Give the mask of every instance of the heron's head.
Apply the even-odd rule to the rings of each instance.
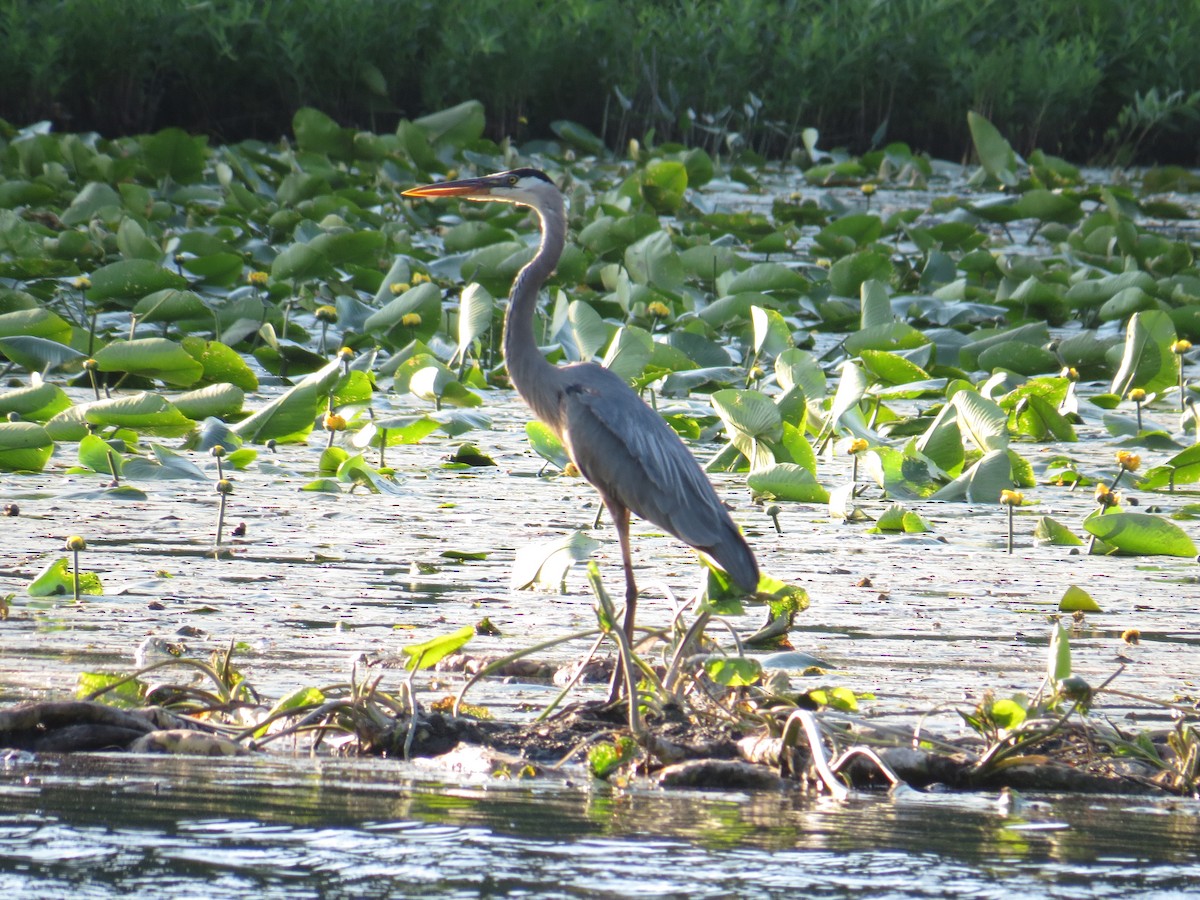
[[[495,201],[526,205],[539,209],[545,208],[549,199],[559,195],[558,189],[547,175],[539,170],[531,168],[520,168],[492,175],[438,183],[411,188],[402,192],[403,196],[430,198],[454,197],[476,201]]]

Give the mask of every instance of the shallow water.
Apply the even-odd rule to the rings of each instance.
[[[122,895],[229,898],[445,896],[846,897],[1083,897],[1184,896],[1200,880],[1200,806],[1189,804],[1086,798],[1060,799],[1004,814],[991,798],[943,794],[860,797],[843,804],[775,794],[665,792],[635,788],[625,791],[554,776],[534,781],[439,783],[391,761],[221,761],[97,756],[9,761],[0,774],[0,888],[18,896],[94,898]]]
[[[581,567],[570,571],[564,591],[513,591],[509,584],[515,552],[524,545],[584,529],[601,541],[595,557],[612,590],[619,579],[621,557],[609,522],[590,532],[598,501],[592,488],[579,478],[537,475],[543,462],[530,451],[523,430],[528,415],[513,394],[497,392],[488,402],[494,428],[454,438],[438,433],[419,444],[388,449],[400,483],[397,494],[301,492],[315,476],[323,440],[266,451],[235,479],[225,536],[230,558],[212,558],[218,504],[213,481],[140,482],[145,501],[114,500],[98,492],[100,477],[63,474],[73,460],[56,457],[44,474],[4,477],[0,499],[20,504],[21,516],[5,519],[0,594],[14,593],[13,610],[0,635],[0,703],[70,694],[80,671],[134,669],[136,647],[149,637],[183,642],[194,657],[239,642],[235,660],[263,695],[274,699],[302,685],[345,681],[361,655],[394,656],[404,646],[488,617],[501,633],[472,639],[470,653],[498,655],[595,625],[591,597]],[[1033,546],[1032,529],[1038,515],[1050,515],[1077,531],[1093,503],[1089,492],[1044,486],[1025,492],[1036,504],[1017,513],[1016,553],[1006,554],[1003,510],[960,503],[906,503],[932,523],[933,535],[872,535],[865,524],[844,524],[816,505],[782,504],[781,535],[750,498],[743,476],[713,476],[767,573],[807,588],[813,605],[796,619],[793,644],[830,664],[823,682],[875,695],[863,705],[864,714],[909,722],[936,709],[932,722],[954,731],[962,726],[952,708],[975,704],[983,692],[1035,691],[1044,671],[1049,618],[1069,584],[1084,586],[1105,610],[1071,626],[1075,671],[1097,685],[1124,665],[1114,687],[1162,699],[1195,693],[1200,600],[1195,561],[1162,557],[1091,557],[1067,547]],[[635,558],[644,595],[638,621],[663,626],[673,611],[663,585],[683,599],[694,589],[699,570],[688,547],[636,521]],[[24,588],[61,550],[70,533],[87,537],[81,565],[100,574],[106,592],[76,605],[69,598],[29,599]],[[513,716],[546,700],[549,686],[496,682],[480,686],[471,699]],[[1111,477],[1113,446],[1086,424],[1078,444],[1057,446],[1098,477]],[[464,470],[443,469],[444,460],[466,439],[494,457],[498,466]],[[1112,697],[1106,713],[1162,722],[1155,708]],[[851,477],[845,456],[820,460],[821,479],[832,486]],[[1196,498],[1183,491],[1142,497],[1170,514]],[[889,504],[870,487],[860,505],[874,516]],[[582,642],[548,651],[547,658],[566,662],[582,651]],[[730,621],[746,634],[762,623],[759,610]],[[443,692],[456,686],[443,676],[431,676],[418,687]],[[1037,466],[1043,445],[1022,445],[1018,449]],[[1130,627],[1140,632],[1141,644],[1130,647],[1120,637]],[[216,478],[213,459],[193,453],[193,460]],[[486,553],[480,561],[447,558],[454,551]],[[414,410],[415,400],[390,398],[393,408]],[[227,536],[238,521],[247,525],[244,538]],[[1145,453],[1146,468],[1169,455]],[[399,671],[385,678],[385,690],[401,681]]]

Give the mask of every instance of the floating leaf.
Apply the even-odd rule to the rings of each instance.
[[[71,406],[71,400],[61,388],[49,382],[37,383],[0,394],[0,416],[15,413],[23,419],[37,421],[45,421]]]
[[[181,344],[184,350],[202,366],[202,380],[211,383],[227,383],[236,386],[245,392],[257,391],[259,385],[258,377],[241,356],[226,344],[219,341],[207,341],[200,337],[190,336],[182,339]]]
[[[891,352],[874,350],[862,350],[860,355],[866,369],[882,381],[895,385],[906,384],[928,379],[930,375],[921,368],[903,357]]]
[[[71,336],[71,326],[59,316],[51,311],[39,308],[34,308],[0,314],[0,337],[11,337],[15,336],[36,337],[59,343],[69,343]]]
[[[68,562],[67,558],[63,557],[52,562],[28,585],[27,592],[30,596],[40,597],[56,595],[74,595],[74,577],[72,567]],[[80,593],[98,595],[104,593],[99,576],[95,572],[79,571]]]
[[[495,304],[494,298],[480,285],[473,282],[463,290],[460,300],[458,315],[458,346],[451,361],[452,366],[455,361],[465,361],[468,351],[473,343],[491,327]]]
[[[211,318],[212,314],[197,294],[192,291],[183,291],[171,288],[152,293],[144,297],[136,303],[133,309],[133,314],[140,322],[177,322],[181,320]],[[239,257],[239,268],[242,263]]]
[[[1015,187],[1017,183],[1016,166],[1016,155],[1008,142],[988,119],[973,111],[968,111],[968,123],[975,149],[984,170],[995,180],[1008,187]]]
[[[914,533],[926,533],[932,530],[927,521],[918,514],[907,509],[902,504],[894,503],[880,515],[875,525],[867,533],[884,533],[891,532]]]
[[[539,585],[553,589],[560,589],[570,568],[574,563],[588,558],[599,546],[599,542],[583,533],[576,531],[567,536],[517,549],[510,585],[514,589],[519,590]]]
[[[284,696],[271,707],[265,719],[272,720],[276,716],[284,712],[318,706],[325,702],[326,697],[324,693],[317,688],[309,686],[296,689]],[[255,732],[255,737],[261,737],[266,734],[270,726],[265,725]]]
[[[1180,358],[1170,348],[1177,336],[1171,317],[1157,309],[1135,313],[1127,323],[1125,347],[1119,369],[1112,382],[1111,393],[1124,397],[1130,389],[1138,387],[1149,393],[1157,393],[1178,383]]]
[[[565,448],[550,427],[539,421],[531,420],[525,426],[526,434],[531,446],[537,454],[554,465],[561,470],[565,469],[570,460]]]
[[[981,451],[987,452],[1007,448],[1009,440],[1007,426],[1007,416],[1002,408],[994,402],[971,390],[960,390],[953,395],[952,402],[958,413],[958,420],[964,435],[971,438]]]
[[[89,434],[80,439],[78,453],[79,462],[84,468],[96,473],[114,477],[118,477],[122,474],[124,458],[109,442],[94,434]]]
[[[78,350],[55,341],[44,338],[25,336],[0,337],[0,351],[8,360],[21,367],[34,372],[46,372],[61,368],[68,371],[79,371],[87,356]]]
[[[1045,543],[1061,546],[1079,546],[1083,544],[1082,540],[1073,533],[1065,526],[1048,516],[1040,516],[1035,524],[1034,535],[1035,540]]]
[[[843,687],[839,687],[831,689],[816,689],[808,691],[806,696],[811,701],[817,704],[846,712],[855,712],[858,708],[857,697],[851,689]]]
[[[162,267],[153,261],[144,259],[129,259],[112,263],[94,271],[91,276],[91,285],[87,292],[88,299],[97,302],[112,299],[138,300],[154,292],[169,289],[184,290],[188,285],[187,278]]]
[[[1075,585],[1070,585],[1063,594],[1058,607],[1060,611],[1067,612],[1081,611],[1086,612],[1102,612],[1101,608],[1087,591]]]
[[[762,665],[757,659],[744,657],[712,657],[704,662],[705,673],[717,684],[727,687],[746,687],[759,683],[762,676]]]
[[[98,351],[94,356],[98,370],[108,372],[125,372],[158,379],[173,385],[189,386],[200,379],[204,371],[203,366],[198,362],[179,344],[163,338],[144,338],[126,341],[115,341]]]
[[[149,686],[138,678],[130,678],[123,673],[82,672],[78,677],[74,696],[79,699],[90,699],[100,691],[97,701],[113,707],[131,709],[145,707],[145,696]]]
[[[830,493],[819,483],[808,469],[792,463],[773,463],[751,472],[747,479],[747,483],[756,498],[771,498],[784,501],[818,503],[828,503]]]
[[[165,436],[177,436],[189,433],[196,424],[161,395],[149,392],[139,392],[133,394],[94,402],[87,405],[83,414],[84,420],[94,426],[128,428],[144,433]]]
[[[1055,622],[1052,626],[1047,663],[1047,679],[1051,685],[1056,685],[1071,676],[1071,654],[1068,636],[1061,623]]]
[[[160,178],[169,178],[176,182],[185,184],[199,180],[204,170],[207,152],[207,136],[191,136],[180,128],[170,127],[141,139],[143,154],[148,168],[153,176]]]
[[[1178,453],[1163,464],[1146,472],[1144,477],[1140,479],[1137,486],[1143,490],[1156,490],[1166,487],[1173,489],[1176,485],[1193,484],[1200,481],[1200,444],[1196,444]]]
[[[1134,555],[1160,555],[1180,557],[1196,557],[1197,549],[1191,538],[1178,526],[1163,517],[1145,513],[1118,512],[1094,516],[1084,522],[1085,529],[1100,540],[1121,552]]]
[[[0,422],[0,471],[16,471],[37,472],[43,469],[53,453],[54,444],[49,434],[43,426],[29,422]]]
[[[271,439],[286,441],[302,441],[314,427],[320,396],[316,384],[303,383],[295,386],[232,428],[233,432],[242,440],[262,442]]]
[[[653,355],[653,340],[649,333],[636,326],[628,325],[618,330],[609,346],[603,361],[604,366],[627,382],[631,382],[640,376]]]
[[[643,171],[641,186],[642,195],[657,213],[669,215],[674,214],[681,206],[688,183],[687,170],[682,163],[672,160],[658,159],[650,162]]]
[[[775,310],[755,306],[750,309],[753,329],[753,346],[756,354],[767,359],[772,359],[794,346],[790,328],[780,313]]]
[[[457,651],[467,644],[476,633],[473,625],[467,625],[448,635],[439,636],[423,643],[402,647],[403,651],[411,660],[405,665],[408,670],[430,668],[446,656]]]
[[[212,417],[227,418],[241,412],[245,395],[242,389],[230,383],[221,383],[212,385],[176,396],[171,401],[181,414],[192,420],[202,420]]]
[[[1007,450],[995,450],[986,454],[950,484],[940,489],[929,498],[933,500],[950,501],[961,500],[981,504],[997,504],[1002,491],[1012,489],[1014,483],[1012,462]]]
[[[759,391],[724,389],[713,394],[710,401],[725,425],[730,442],[750,461],[752,471],[775,461],[768,444],[781,439],[783,422],[779,407]]]

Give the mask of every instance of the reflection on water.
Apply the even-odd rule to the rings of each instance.
[[[217,761],[94,756],[11,762],[0,772],[0,889],[10,895],[78,900],[136,893],[152,897],[273,898],[447,896],[842,897],[1007,897],[1015,893],[1064,898],[1180,895],[1200,885],[1200,804],[1088,798],[1056,800],[1019,815],[1001,815],[991,797],[907,794],[894,799],[866,797],[841,805],[773,794],[727,794],[595,789],[558,780],[447,785],[413,778],[413,768],[386,761]]]

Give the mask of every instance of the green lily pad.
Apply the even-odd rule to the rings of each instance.
[[[1102,612],[1101,608],[1088,592],[1076,585],[1069,585],[1059,602],[1059,610],[1065,612],[1073,612],[1077,611],[1088,612]]]
[[[43,469],[53,453],[54,442],[44,427],[33,422],[0,422],[0,470],[37,472]]]
[[[155,262],[144,259],[129,259],[112,263],[94,271],[91,276],[91,286],[87,291],[88,298],[95,302],[110,300],[138,300],[152,293],[168,289],[184,290],[189,285],[185,277],[162,267]]]
[[[784,501],[818,503],[829,503],[829,493],[816,479],[809,469],[793,463],[775,463],[751,472],[747,479],[747,483],[756,498],[770,498]]]
[[[1143,513],[1117,512],[1091,517],[1084,522],[1085,529],[1100,540],[1121,552],[1134,555],[1162,555],[1180,557],[1196,557],[1197,549],[1193,541],[1181,528],[1170,521],[1159,516]]]
[[[27,586],[27,592],[30,596],[39,597],[58,595],[66,595],[70,596],[74,594],[74,577],[72,567],[64,556],[52,562]],[[99,576],[95,573],[81,570],[79,574],[80,594],[98,595],[104,593]]]
[[[178,436],[189,433],[196,424],[161,395],[149,392],[138,392],[133,394],[97,401],[88,405],[83,414],[84,420],[94,426],[103,427],[129,428],[141,433],[165,436]]]
[[[189,386],[202,378],[204,368],[180,344],[161,338],[144,338],[126,341],[115,341],[95,353],[94,359],[100,372],[125,372],[158,379],[172,385]]]

